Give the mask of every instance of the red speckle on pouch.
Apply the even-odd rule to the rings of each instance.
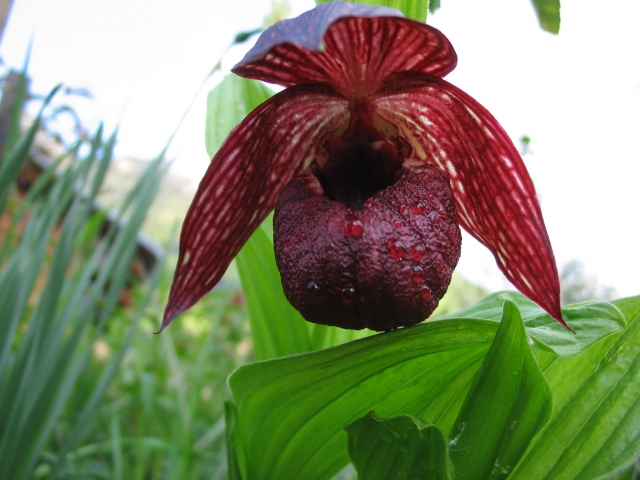
[[[423,213],[424,211],[424,206],[422,203],[418,203],[418,204],[412,206],[411,209],[411,213],[415,215],[419,215]]]
[[[417,245],[412,248],[411,252],[411,256],[414,261],[419,262],[421,261],[425,253],[425,247],[421,245]]]

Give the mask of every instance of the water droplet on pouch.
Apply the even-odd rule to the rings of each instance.
[[[330,243],[326,245],[325,246],[325,250],[328,251],[332,251],[334,248],[332,244]]]
[[[398,210],[400,214],[405,214],[407,210],[407,206],[405,205],[400,205],[400,208],[399,206]]]
[[[285,244],[287,245],[285,246],[290,246],[293,242],[294,241],[294,237],[293,236],[289,236],[286,240]]]
[[[320,292],[320,288],[314,281],[310,281],[307,285],[307,291],[312,295],[316,295]]]
[[[394,227],[399,228],[403,226],[402,222],[399,220],[394,220],[393,223]]]
[[[387,247],[390,255],[393,259],[398,260],[406,258],[407,254],[405,245],[401,242],[392,239],[387,242]]]
[[[421,288],[421,298],[425,300],[430,298],[432,294],[430,288],[425,286]]]
[[[299,242],[301,242],[305,240],[306,238],[306,234],[300,234],[297,238]]]
[[[420,267],[418,266],[413,268],[413,270],[412,275],[413,275],[412,279],[413,283],[419,284],[418,283],[423,283],[424,270]]]
[[[362,235],[364,230],[363,224],[360,220],[351,218],[351,219],[347,220],[342,224],[342,228],[343,232],[346,237],[358,237]]]
[[[356,289],[352,287],[342,288],[342,297],[345,302],[349,303],[355,300],[357,293]]]
[[[435,198],[433,194],[429,194],[428,196],[428,200],[432,202],[432,200],[433,202]]]

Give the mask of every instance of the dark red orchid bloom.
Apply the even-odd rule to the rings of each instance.
[[[500,269],[515,286],[566,327],[560,312],[560,289],[556,265],[533,186],[518,151],[494,117],[473,98],[442,79],[457,64],[457,57],[447,38],[435,28],[403,17],[397,10],[346,3],[329,3],[269,28],[232,72],[239,75],[288,87],[257,108],[234,129],[214,157],[192,203],[182,229],[179,260],[162,327],[198,301],[215,286],[238,251],[275,205],[274,246],[286,296],[308,321],[350,328],[385,330],[418,323],[431,314],[446,291],[461,250],[459,224],[493,252]]]

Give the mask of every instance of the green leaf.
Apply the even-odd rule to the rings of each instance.
[[[407,18],[411,18],[422,22],[426,22],[429,0],[345,0],[351,3],[357,3],[376,6],[382,6],[396,9],[401,11]],[[328,3],[334,0],[316,0],[316,4]]]
[[[440,429],[421,420],[407,415],[398,416],[387,419],[379,419],[373,411],[345,427],[349,435],[348,448],[351,460],[358,474],[358,480],[411,480],[421,478],[432,480],[448,480],[453,478],[452,467],[448,455],[447,444]]]
[[[566,358],[557,358],[546,367],[545,375],[554,394],[554,409],[550,422],[534,440],[511,476],[509,480],[566,479],[590,480],[610,475],[631,464],[640,456],[640,296],[614,302],[629,323],[625,330],[600,340],[579,355]]]
[[[227,452],[227,460],[229,480],[242,480],[243,477],[239,465],[238,452],[236,448],[237,441],[236,438],[237,411],[236,407],[231,401],[225,401],[225,436]]]
[[[504,304],[504,314],[495,338],[468,393],[451,435],[451,457],[457,474],[466,479],[472,480],[505,479],[519,460],[534,436],[548,421],[551,414],[552,397],[550,389],[529,347],[522,320],[516,305],[507,300]]]
[[[560,27],[560,0],[532,0],[533,5],[539,21],[540,27],[544,30],[551,33],[558,34]]]
[[[11,147],[10,152],[4,155],[0,164],[0,214],[4,211],[6,200],[11,186],[15,181],[24,162],[27,158],[28,152],[34,140],[41,121],[43,111],[60,87],[58,84],[49,94],[44,101],[39,113],[29,128],[25,133],[14,145],[7,143],[6,147]]]
[[[306,322],[296,310],[289,304],[282,290],[280,276],[275,263],[273,245],[262,228],[258,228],[243,247],[236,257],[236,262],[244,294],[246,298],[254,346],[254,353],[256,360],[262,360],[311,351],[311,342]]]
[[[429,323],[373,336],[333,348],[311,353],[261,362],[242,367],[231,375],[228,381],[238,409],[238,446],[247,460],[245,480],[293,479],[308,480],[325,480],[335,474],[348,463],[347,434],[342,428],[372,410],[385,417],[401,414],[413,415],[437,426],[446,434],[451,430],[467,390],[497,330],[497,322],[482,320],[454,320]]]
[[[205,131],[205,142],[207,153],[211,158],[216,153],[224,140],[235,126],[241,122],[252,110],[271,97],[275,92],[260,82],[243,78],[236,75],[227,75],[214,89],[209,92],[207,99],[207,109]]]
[[[480,301],[464,309],[439,318],[453,318],[460,317],[496,320],[500,319],[504,298],[509,298],[518,306],[525,324],[527,334],[533,338],[537,345],[550,350],[561,356],[569,356],[578,354],[589,346],[601,339],[617,332],[621,332],[625,325],[625,318],[616,306],[607,302],[587,302],[570,306],[563,308],[563,316],[576,333],[572,333],[560,325],[534,303],[520,293],[514,292],[499,292],[488,296]]]

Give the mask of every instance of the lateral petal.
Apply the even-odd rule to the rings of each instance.
[[[293,19],[284,20],[272,26],[262,34],[255,45],[232,71],[239,75],[285,86],[307,83],[330,83],[346,95],[367,93],[377,88],[385,77],[395,72],[411,70],[438,76],[444,76],[456,67],[457,57],[451,43],[439,30],[419,22],[404,18],[400,12],[393,9],[339,2],[321,5]]]
[[[189,209],[181,231],[179,258],[161,329],[165,328],[175,317],[195,304],[216,285],[237,253],[252,233],[273,208],[282,189],[294,176],[313,162],[318,142],[348,118],[348,101],[326,85],[303,85],[282,91],[258,107],[233,130],[212,160]]]
[[[519,290],[546,310],[552,317],[565,326],[560,309],[560,285],[554,256],[533,185],[519,153],[496,119],[472,97],[442,79],[413,72],[403,72],[388,79],[375,95],[374,104],[379,115],[399,128],[400,133],[413,147],[415,156],[421,160],[436,165],[449,177],[456,201],[460,225],[487,247],[494,255],[500,269]]]

